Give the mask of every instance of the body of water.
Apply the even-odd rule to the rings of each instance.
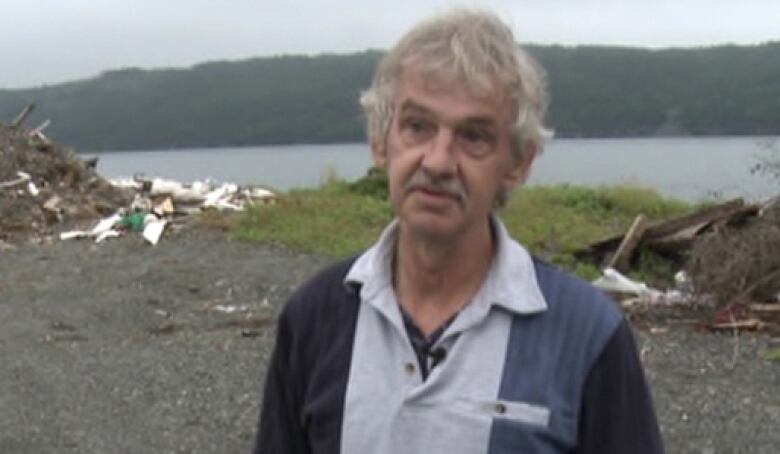
[[[760,157],[770,155],[773,148],[776,156],[780,160],[780,140],[776,137],[694,137],[684,138],[595,139],[556,139],[550,142],[534,164],[528,185],[564,184],[595,186],[599,185],[628,184],[652,187],[664,194],[693,201],[740,196],[754,200],[761,200],[776,194],[780,188],[780,182],[764,176],[751,174],[750,169]],[[299,187],[316,187],[332,174],[349,181],[363,176],[372,162],[367,144],[338,144],[334,145],[304,145],[144,151],[99,152],[98,172],[110,178],[142,174],[148,177],[160,176],[186,182],[208,178],[242,184],[257,184],[283,190]]]

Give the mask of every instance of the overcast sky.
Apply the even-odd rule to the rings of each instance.
[[[147,68],[185,66],[204,61],[286,54],[359,51],[369,48],[387,49],[400,34],[418,19],[451,6],[479,6],[492,9],[511,22],[521,42],[570,45],[596,44],[650,47],[689,47],[728,43],[753,44],[780,39],[780,0],[488,0],[465,2],[438,0],[34,0],[0,0],[0,88],[18,88],[94,76],[103,70],[134,66]]]

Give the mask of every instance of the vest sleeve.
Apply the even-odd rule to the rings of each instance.
[[[260,420],[253,453],[258,454],[287,453],[294,454],[304,454],[309,452],[301,422],[301,390],[300,375],[296,370],[296,356],[294,350],[295,343],[290,310],[285,310],[280,317],[275,347],[267,372]]]
[[[621,453],[644,454],[660,454],[664,452],[663,444],[650,392],[637,351],[635,340],[628,322],[624,319],[615,331],[594,364],[586,380],[583,396],[578,438],[578,446],[575,452],[579,454],[617,454]]]

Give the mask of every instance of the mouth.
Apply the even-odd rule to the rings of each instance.
[[[415,186],[411,188],[410,192],[416,193],[421,196],[425,200],[435,202],[443,202],[451,200],[460,203],[462,198],[460,195],[452,192],[429,186]]]
[[[425,187],[419,187],[414,189],[426,195],[434,197],[453,197],[455,196],[447,192],[431,188]]]

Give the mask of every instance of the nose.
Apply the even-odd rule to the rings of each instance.
[[[454,134],[449,130],[445,128],[441,128],[430,142],[429,146],[424,155],[422,161],[422,166],[429,174],[439,177],[449,177],[456,174],[457,164],[455,153],[454,140]]]

